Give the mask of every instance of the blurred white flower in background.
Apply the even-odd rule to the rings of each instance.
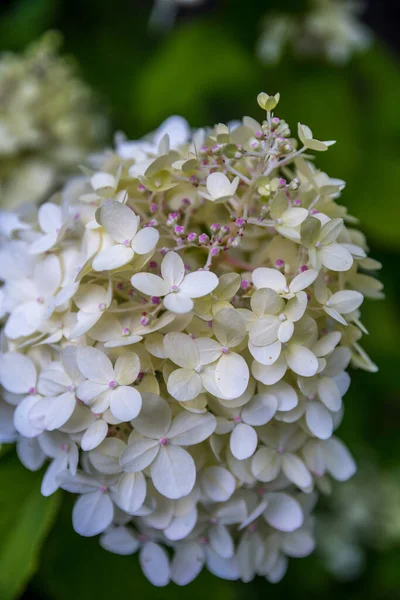
[[[329,62],[339,65],[347,63],[354,53],[365,51],[370,47],[373,37],[369,28],[362,23],[359,18],[363,11],[363,3],[350,0],[311,0],[312,8],[304,15],[299,16],[287,14],[273,14],[265,17],[262,33],[257,46],[257,54],[264,63],[277,64],[288,47],[296,55],[304,57],[315,57],[324,56]]]
[[[99,111],[92,93],[88,86],[79,79],[76,66],[72,60],[58,54],[62,38],[55,32],[49,32],[40,40],[28,48],[23,54],[3,53],[0,58],[0,208],[13,208],[25,202],[39,202],[63,180],[65,176],[76,170],[80,160],[86,159],[88,152],[104,140],[107,128],[106,121]]]

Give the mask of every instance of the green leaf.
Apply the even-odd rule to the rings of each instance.
[[[38,567],[38,559],[42,544],[56,516],[60,498],[58,494],[46,499],[40,494],[41,472],[33,473],[24,468],[14,453],[3,456],[0,461],[0,594],[1,600],[13,600],[18,598],[26,584]]]
[[[83,538],[73,531],[71,520],[71,503],[69,497],[63,506],[58,520],[43,549],[41,566],[32,583],[33,588],[43,600],[102,600],[106,598],[136,598],[140,600],[187,600],[204,600],[206,594],[207,600],[236,600],[236,584],[219,579],[204,571],[194,583],[182,588],[172,584],[164,588],[156,588],[146,580],[139,567],[137,556],[121,556],[110,553],[102,549],[97,538]],[[43,594],[46,589],[47,595]]]
[[[225,30],[212,21],[195,22],[189,26],[182,26],[171,34],[138,73],[132,91],[132,99],[140,116],[141,123],[144,128],[157,126],[160,121],[172,114],[183,114],[193,124],[197,123],[204,125],[214,112],[214,107],[209,110],[214,101],[225,106],[226,120],[230,117],[226,107],[231,108],[233,98],[243,97],[243,89],[255,84],[259,73],[258,68],[250,49],[250,53],[246,50]],[[255,95],[251,107],[256,107]]]

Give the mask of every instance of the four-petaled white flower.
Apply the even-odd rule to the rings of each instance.
[[[154,227],[145,227],[139,230],[140,219],[130,208],[116,201],[107,201],[100,209],[99,221],[109,235],[117,243],[102,250],[95,258],[93,262],[93,269],[96,271],[112,270],[123,266],[127,264],[134,258],[135,254],[143,255],[151,252],[155,247],[159,238],[159,233]]]
[[[146,295],[158,297],[163,297],[164,305],[168,310],[174,313],[186,313],[191,311],[194,305],[192,299],[199,298],[208,294],[214,290],[218,284],[218,278],[214,273],[204,270],[199,270],[185,275],[185,266],[180,256],[175,252],[168,252],[165,256],[161,264],[161,273],[162,277],[149,273],[138,273],[132,276],[131,282],[134,287]]]
[[[133,421],[134,431],[131,436],[128,447],[121,457],[121,467],[128,472],[139,472],[151,465],[150,474],[154,485],[159,492],[168,498],[177,499],[188,495],[193,488],[196,478],[196,470],[194,461],[191,455],[181,447],[198,444],[208,438],[215,429],[216,425],[216,419],[211,413],[199,414],[184,412],[177,415],[173,420],[170,408],[166,401],[154,394],[143,393],[143,407],[138,417]]]
[[[118,357],[114,367],[108,357],[96,348],[84,347],[77,350],[76,360],[78,369],[87,380],[78,385],[76,392],[78,398],[87,404],[95,414],[101,414],[109,409],[113,417],[119,422],[129,421],[138,415],[142,406],[141,394],[131,385],[137,378],[140,371],[140,362],[138,356],[134,353],[127,353]],[[102,429],[104,436],[98,443],[102,441],[107,433],[107,424],[103,421]]]

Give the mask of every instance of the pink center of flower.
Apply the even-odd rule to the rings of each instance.
[[[302,265],[300,268],[300,272],[302,273],[308,270],[308,266],[306,265]]]
[[[167,445],[168,441],[167,438],[163,437],[162,439],[161,437],[160,444],[163,446]]]
[[[199,540],[199,543],[202,545],[206,545],[208,542],[207,538],[205,537],[207,536],[201,536]]]
[[[108,385],[110,389],[111,388],[114,388],[116,384],[117,383],[113,380],[111,381],[110,381]]]
[[[125,239],[123,243],[125,246],[129,246],[130,241],[127,239],[126,240]]]
[[[122,335],[126,336],[129,335],[130,332],[128,328],[124,327],[126,328],[123,328],[122,333]]]
[[[31,394],[35,394],[36,390],[35,387],[31,387],[30,389],[29,387],[28,393]]]
[[[227,353],[228,355],[229,349],[229,348],[225,346],[223,348],[222,346],[221,352],[226,355]]]
[[[67,388],[68,391],[71,392],[72,392],[74,388],[73,387],[72,385],[69,385]]]
[[[176,285],[174,285],[170,287],[170,292],[175,293],[178,291],[178,286]]]
[[[99,305],[98,303],[98,309],[101,311],[103,311],[105,308],[106,307],[104,303],[100,303]]]
[[[61,451],[66,452],[68,449],[68,445],[66,444],[62,444],[60,447]]]
[[[275,263],[276,266],[279,267],[283,266],[284,265],[284,261],[282,259],[278,259]]]
[[[234,420],[236,423],[240,423],[241,421],[241,417],[240,415],[236,415],[235,417],[234,415]]]
[[[107,491],[107,487],[105,486],[101,486],[100,488],[100,492],[103,493],[105,493]]]

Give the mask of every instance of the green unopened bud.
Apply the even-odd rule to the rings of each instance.
[[[263,92],[257,96],[257,100],[259,105],[263,110],[270,111],[274,109],[277,105],[279,102],[280,98],[280,94],[278,93],[274,96],[270,96]]]

